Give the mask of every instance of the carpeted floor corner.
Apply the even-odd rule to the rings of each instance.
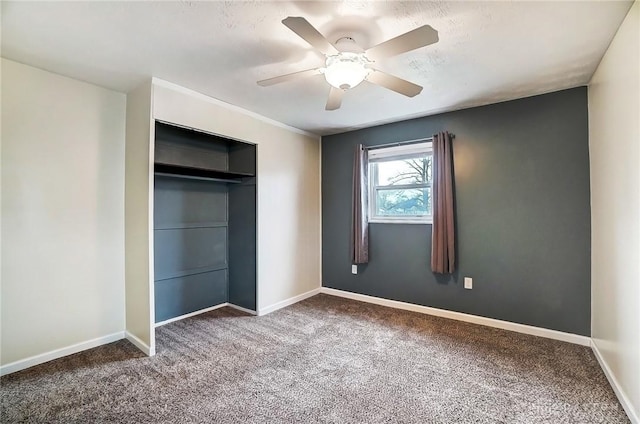
[[[323,295],[319,295],[263,317],[250,316],[233,309],[225,308],[157,328],[157,356],[149,358],[123,340],[0,378],[1,423],[442,423],[625,423],[629,422],[590,349],[586,347]]]

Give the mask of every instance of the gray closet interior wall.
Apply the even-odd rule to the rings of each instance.
[[[157,122],[156,126],[155,159],[157,172],[162,165],[162,173],[156,172],[154,190],[154,227],[155,321],[159,322],[227,302],[252,310],[256,308],[256,146]]]
[[[229,274],[229,285],[228,302],[252,310],[256,310],[256,283],[257,279],[256,262],[257,253],[256,246],[257,239],[256,190],[256,177],[243,179],[241,184],[229,184],[229,268],[234,271]],[[238,173],[256,174],[256,146],[244,143],[236,143],[229,146],[229,168]]]

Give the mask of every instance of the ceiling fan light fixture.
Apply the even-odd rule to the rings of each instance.
[[[424,25],[376,45],[366,50],[362,49],[351,36],[347,36],[340,38],[334,43],[329,42],[324,36],[303,17],[288,16],[282,23],[319,52],[326,56],[325,67],[318,67],[279,76],[256,82],[261,86],[268,86],[304,77],[320,74],[324,74],[326,81],[331,87],[325,109],[329,111],[340,108],[342,97],[345,91],[358,85],[365,79],[370,83],[390,90],[408,97],[414,97],[422,91],[423,87],[393,75],[381,71],[372,66],[375,61],[407,52],[433,44],[439,41],[438,32],[429,25]]]
[[[359,54],[346,52],[342,52],[337,55],[327,57],[326,66],[323,73],[327,82],[334,87],[346,90],[354,87],[361,83],[369,74],[369,70],[366,66],[369,62],[363,54]]]

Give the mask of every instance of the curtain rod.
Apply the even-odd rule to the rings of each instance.
[[[433,137],[428,137],[426,138],[415,139],[409,140],[383,144],[371,146],[364,146],[366,150],[372,150],[389,147],[399,146],[403,145],[412,144],[428,141],[433,141]],[[450,134],[451,138],[454,139],[456,135]]]

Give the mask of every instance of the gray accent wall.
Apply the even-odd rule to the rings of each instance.
[[[553,93],[322,137],[322,256],[323,286],[358,293],[583,335],[590,335],[590,207],[587,88],[581,87]],[[444,129],[456,135],[453,142],[457,225],[457,271],[451,276],[434,275],[430,269],[431,224],[370,224],[370,262],[352,275],[349,248],[352,163],[356,144],[373,145],[426,137]],[[463,277],[473,277],[473,290],[463,289]]]

